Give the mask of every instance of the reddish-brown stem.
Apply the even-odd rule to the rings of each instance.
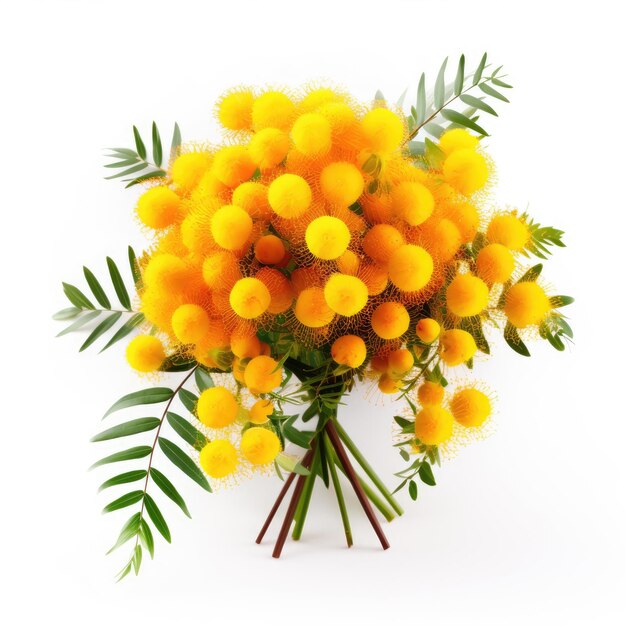
[[[280,506],[292,483],[296,476],[296,472],[291,472],[285,482],[257,538],[255,543],[260,544]],[[307,467],[311,460],[313,453],[310,449],[303,458],[301,464],[305,467]]]
[[[379,522],[375,515],[368,498],[363,489],[333,423],[332,418],[325,423],[325,429],[329,437],[332,444],[335,449],[348,478],[358,498],[360,503],[378,538],[384,550],[388,549],[390,546]]]

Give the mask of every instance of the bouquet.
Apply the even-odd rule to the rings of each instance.
[[[573,333],[561,310],[573,298],[554,294],[541,278],[542,265],[528,262],[532,255],[546,260],[552,246],[563,247],[562,231],[536,223],[526,212],[494,206],[491,196],[495,168],[485,149],[482,117],[496,115],[494,105],[506,102],[509,86],[500,68],[491,70],[485,53],[476,69],[467,73],[462,55],[451,82],[446,82],[446,58],[428,95],[422,73],[415,101],[405,113],[405,94],[393,105],[378,91],[372,103],[361,103],[341,89],[319,84],[292,89],[236,87],[221,97],[214,110],[225,135],[220,143],[184,142],[177,124],[166,159],[159,128],[152,124],[151,153],[136,126],[133,148],[113,148],[107,168],[128,187],[143,186],[133,209],[150,242],[141,256],[128,248],[130,281],[110,257],[106,262],[119,307],[88,267],[83,270],[91,295],[68,283],[62,285],[71,306],[54,317],[73,321],[59,335],[90,328],[80,351],[101,340],[104,350],[127,338],[126,360],[148,385],[117,400],[104,415],[108,418],[134,406],[148,406],[155,416],[118,421],[95,436],[92,441],[135,440],[96,462],[92,467],[124,467],[104,481],[99,489],[120,491],[103,512],[133,509],[111,550],[133,545],[119,576],[139,571],[144,551],[154,556],[155,531],[170,543],[172,534],[156,500],[169,497],[188,516],[186,501],[162,468],[167,461],[208,492],[256,475],[272,473],[285,482],[256,540],[260,543],[285,497],[294,486],[272,555],[279,558],[289,532],[297,540],[302,534],[315,484],[334,490],[347,545],[353,542],[344,488],[353,489],[383,548],[389,546],[378,516],[389,521],[404,512],[394,495],[405,488],[415,501],[419,483],[435,485],[433,467],[490,428],[494,401],[488,387],[468,376],[476,359],[483,359],[499,334],[516,353],[528,357],[527,339],[540,338],[562,351]],[[391,440],[405,464],[392,491],[374,470],[340,422],[341,409],[355,385],[368,385],[402,403]],[[177,377],[175,386],[160,386],[161,372]]]

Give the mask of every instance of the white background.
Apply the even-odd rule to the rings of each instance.
[[[218,624],[425,624],[624,624],[625,545],[624,375],[624,244],[624,44],[616,2],[332,2],[72,2],[3,1],[0,22],[1,93],[0,172],[3,374],[0,419],[1,502],[0,610],[3,624],[61,623],[66,624],[204,623]],[[423,487],[417,504],[402,495],[408,514],[385,527],[393,547],[383,554],[352,500],[355,548],[346,551],[332,496],[318,489],[302,543],[288,543],[281,561],[270,559],[271,543],[258,547],[252,542],[280,484],[264,478],[212,496],[200,491],[174,469],[169,472],[183,492],[195,518],[191,521],[163,502],[174,539],[172,547],[158,540],[156,560],[145,564],[141,577],[114,586],[112,579],[127,552],[104,557],[126,514],[98,515],[110,494],[97,497],[94,491],[107,472],[85,472],[100,450],[87,439],[100,428],[99,415],[115,398],[142,385],[123,363],[121,350],[75,354],[82,337],[52,338],[60,328],[49,315],[65,305],[59,281],[80,282],[83,262],[103,276],[105,255],[123,259],[127,242],[140,248],[145,241],[130,214],[136,193],[102,179],[103,147],[128,145],[133,122],[146,133],[153,118],[166,130],[178,119],[186,139],[217,139],[211,105],[223,90],[237,83],[297,85],[314,78],[331,78],[367,101],[378,87],[394,98],[408,86],[413,94],[422,69],[433,79],[443,57],[465,52],[471,67],[485,50],[506,68],[513,84],[512,104],[499,106],[500,119],[489,119],[489,149],[499,167],[498,200],[529,209],[539,220],[566,229],[568,248],[557,252],[544,271],[557,290],[577,297],[569,312],[576,331],[576,345],[561,355],[546,345],[532,345],[533,358],[527,361],[501,346],[476,372],[499,394],[498,430],[490,439],[467,449],[437,472],[438,487]],[[349,430],[388,481],[403,464],[390,445],[392,405],[371,407],[361,395],[342,416]]]

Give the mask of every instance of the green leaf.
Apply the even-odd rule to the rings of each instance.
[[[427,462],[423,462],[420,466],[418,472],[420,478],[422,482],[430,486],[435,486],[436,484],[434,477],[431,466]]]
[[[111,309],[111,304],[101,285],[93,273],[85,266],[83,266],[83,271],[87,282],[94,296],[98,302],[104,309]]]
[[[377,90],[375,94],[375,100],[378,101],[385,101],[385,98],[381,90]]]
[[[161,449],[170,461],[205,490],[211,492],[211,488],[206,478],[202,472],[189,456],[175,444],[167,439],[160,437],[159,442]]]
[[[174,128],[171,144],[170,151],[170,158],[174,158],[178,155],[180,146],[182,142],[181,132],[178,123],[175,123]]]
[[[466,104],[472,107],[483,111],[495,116],[498,116],[497,112],[480,98],[468,94],[460,95],[460,100]]]
[[[513,86],[497,78],[493,77],[491,80],[492,83],[500,87],[508,89],[513,88]]]
[[[462,318],[460,325],[461,329],[472,335],[476,344],[477,348],[486,354],[490,354],[490,348],[483,331],[481,318],[477,316]]]
[[[121,509],[132,505],[140,501],[144,496],[143,490],[137,490],[124,495],[108,504],[103,508],[102,513],[106,513]]]
[[[196,383],[200,391],[201,392],[211,387],[215,386],[211,376],[204,368],[198,367],[195,371],[194,375]]]
[[[553,315],[552,318],[555,324],[560,328],[562,333],[572,339],[574,335],[571,327],[563,317],[559,315]]]
[[[136,178],[133,178],[124,188],[129,188],[136,185],[144,182],[150,180],[158,178],[163,178],[167,176],[166,172],[160,169],[156,170],[153,170]]]
[[[464,126],[477,132],[487,137],[488,133],[471,119],[460,113],[451,109],[442,109],[441,114],[444,119],[459,125]]]
[[[130,333],[146,319],[143,313],[137,313],[129,318],[116,332],[107,343],[100,351],[101,353],[125,337]]]
[[[148,456],[152,451],[152,446],[138,446],[107,456],[93,464],[89,469],[90,470],[103,465],[112,463],[138,459]]]
[[[394,420],[402,429],[409,428],[413,428],[414,424],[413,421],[407,419],[403,417],[399,416],[395,415],[397,416],[394,416]]]
[[[436,79],[434,91],[434,104],[437,109],[441,109],[444,105],[445,93],[445,71],[448,59],[448,57],[446,57],[443,62]]]
[[[169,356],[164,360],[159,369],[160,371],[169,372],[178,372],[187,371],[196,366],[197,362],[192,358],[184,354],[176,353]]]
[[[568,305],[574,302],[574,298],[569,296],[561,295],[556,295],[558,296],[553,296],[549,298],[550,305],[554,308],[560,308]]]
[[[558,335],[553,335],[552,333],[548,333],[546,338],[549,342],[556,350],[561,351],[565,351],[565,346],[563,342]]]
[[[317,415],[320,409],[318,400],[314,399],[311,403],[305,410],[302,415],[302,421],[306,423],[311,419]]]
[[[90,309],[92,310],[96,308],[91,302],[84,294],[81,290],[74,286],[70,284],[66,283],[62,283],[64,292],[69,301],[76,307],[83,309]]]
[[[127,291],[118,268],[114,261],[109,257],[106,258],[107,263],[111,279],[118,298],[120,302],[126,309],[131,310],[131,305],[130,298]]]
[[[292,472],[300,475],[307,476],[311,472],[300,463],[298,458],[293,455],[288,454],[281,452],[276,458],[276,463],[282,468],[289,472]]]
[[[118,574],[116,578],[116,582],[119,582],[125,578],[130,572],[132,567],[132,563],[128,562],[124,567]]]
[[[136,126],[133,126],[133,131],[137,152],[141,159],[146,159],[147,153],[145,145]]]
[[[158,530],[168,543],[171,543],[171,535],[167,524],[161,512],[152,497],[146,493],[144,499],[145,508],[155,527]]]
[[[98,492],[111,487],[138,481],[144,479],[147,475],[147,471],[142,469],[143,470],[134,470],[117,475],[103,482],[98,489]]]
[[[177,434],[185,441],[199,451],[209,442],[205,436],[184,418],[173,412],[167,412],[167,420]]]
[[[140,286],[142,283],[142,279],[139,267],[134,249],[129,245],[128,248],[128,253],[129,263],[133,280],[136,286]]]
[[[113,552],[114,550],[123,545],[132,538],[136,536],[139,531],[140,521],[140,513],[138,512],[129,518],[122,528],[115,544],[107,551],[107,555]]]
[[[106,417],[116,411],[134,406],[141,405],[155,404],[167,401],[171,399],[174,393],[170,388],[162,387],[155,387],[141,390],[125,395],[113,404],[108,410],[103,417]]]
[[[425,75],[423,72],[418,85],[416,107],[416,111],[415,118],[417,126],[421,126],[426,118],[426,103],[425,80]]]
[[[163,492],[167,496],[175,503],[178,505],[187,517],[192,518],[184,500],[174,486],[165,475],[160,472],[156,468],[152,467],[149,471],[154,482]]]
[[[528,269],[524,274],[517,282],[535,282],[540,275],[543,268],[543,264],[538,264]]]
[[[283,423],[282,431],[286,439],[299,446],[305,448],[309,448],[312,436],[295,428],[293,424],[299,416],[294,415]]]
[[[125,148],[111,148],[107,150],[109,150],[113,152],[117,152],[119,155],[127,157],[136,159],[139,155],[133,150]]]
[[[409,462],[410,458],[410,456],[408,452],[403,448],[400,448],[399,451],[400,455],[405,462]]]
[[[427,160],[429,164],[432,169],[440,169],[445,161],[446,155],[434,142],[427,138],[425,138],[425,155]]]
[[[105,180],[111,180],[129,175],[145,169],[150,165],[142,162],[134,166],[110,176],[105,177]]]
[[[150,431],[158,427],[161,422],[157,417],[144,417],[135,419],[115,426],[100,433],[91,438],[90,442],[98,442],[123,437],[130,436],[141,433]]]
[[[190,413],[195,415],[196,406],[198,401],[198,397],[191,392],[183,388],[181,388],[178,393],[178,395],[182,403],[185,407]]]
[[[412,500],[416,501],[418,496],[418,490],[416,482],[414,480],[410,480],[408,490],[409,490],[409,494]]]
[[[478,88],[488,95],[508,103],[511,102],[507,98],[492,87],[486,83],[481,83]]]
[[[141,519],[139,527],[139,538],[144,547],[147,549],[151,557],[154,558],[154,540],[153,535],[148,523],[145,519]]]
[[[163,158],[163,154],[162,145],[160,134],[157,125],[153,120],[152,129],[152,136],[153,158],[156,165],[160,167],[162,163]]]
[[[465,75],[465,57],[463,53],[459,60],[457,72],[454,85],[454,93],[457,97],[461,94],[463,87]]]
[[[118,311],[113,313],[105,318],[92,332],[78,350],[82,352],[91,345],[101,336],[109,330],[121,317],[122,313]]]
[[[474,74],[473,81],[474,86],[478,84],[481,78],[486,64],[487,58],[487,53],[484,53],[478,66]]]
[[[504,338],[506,342],[514,351],[523,356],[529,357],[530,353],[527,347],[521,339],[517,330],[510,322],[507,322],[504,332]]]
[[[127,167],[130,165],[136,164],[138,162],[137,158],[130,158],[103,165],[106,168],[114,168]],[[108,155],[111,156],[113,155]]]
[[[138,576],[142,560],[142,547],[140,544],[136,544],[134,550],[134,554],[132,559],[132,563],[134,571],[136,576],[137,574]]]
[[[86,324],[100,315],[101,311],[91,311],[84,314],[78,319],[58,333],[56,336],[60,337],[64,335],[77,330]]]
[[[70,307],[61,310],[55,313],[51,318],[58,321],[64,321],[69,320],[74,318],[81,313],[82,309],[77,307]]]
[[[446,130],[443,126],[433,122],[428,122],[423,127],[426,132],[438,140]]]

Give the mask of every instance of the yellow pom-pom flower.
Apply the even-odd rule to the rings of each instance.
[[[403,382],[385,373],[380,376],[378,383],[378,387],[381,392],[385,394],[390,395],[397,393],[401,389]]]
[[[317,156],[327,154],[331,147],[331,127],[329,121],[323,116],[317,113],[306,113],[298,118],[294,124],[291,133],[294,144],[301,153],[308,156]]]
[[[171,177],[174,184],[182,193],[189,193],[196,187],[211,165],[212,158],[210,154],[205,152],[190,152],[178,156],[172,165],[171,172]]]
[[[364,117],[361,124],[365,142],[368,148],[375,152],[380,152],[387,153],[398,149],[404,137],[404,124],[397,114],[387,109],[383,108],[375,108],[367,113]]]
[[[392,201],[392,205],[394,212],[411,226],[416,226],[421,224],[427,220],[432,214],[435,204],[434,197],[427,187],[418,182],[405,181],[394,187],[391,193]]]
[[[143,272],[143,276],[144,284],[148,287],[153,287],[163,289],[169,291],[179,291],[187,276],[187,268],[184,262],[176,256],[171,254],[158,254],[151,257]]]
[[[493,243],[486,246],[479,251],[476,260],[476,270],[479,277],[489,284],[506,282],[512,275],[515,265],[515,259],[509,249],[501,244]]]
[[[259,317],[268,310],[271,300],[271,295],[266,285],[260,279],[253,277],[246,277],[238,280],[232,288],[229,295],[229,303],[234,312],[239,316],[245,319],[253,319]]]
[[[327,304],[335,313],[347,317],[354,315],[361,311],[367,303],[368,299],[368,291],[367,287],[362,280],[354,276],[337,273],[333,273],[324,286],[324,296]]]
[[[320,328],[329,324],[333,319],[335,315],[334,311],[330,308],[326,301],[323,288],[311,287],[301,291],[297,298],[294,308],[294,313],[298,321],[305,326],[312,328]]]
[[[268,200],[271,207],[275,213],[284,218],[289,219],[298,217],[307,211],[310,206],[312,199],[312,193],[310,187],[304,178],[295,174],[288,173],[278,177],[271,183],[268,193]]]
[[[279,264],[285,256],[286,250],[282,240],[278,237],[274,235],[264,235],[257,240],[254,245],[254,251],[256,259],[261,263],[269,265]]]
[[[431,318],[423,318],[416,324],[416,335],[421,341],[427,344],[431,343],[439,337],[441,330],[439,323],[435,320]]]
[[[210,428],[217,429],[223,428],[233,423],[236,419],[239,409],[239,405],[234,395],[227,388],[220,386],[216,386],[204,390],[199,397],[196,409],[196,413],[201,423]]]
[[[203,260],[202,273],[205,284],[210,288],[214,288],[219,285],[230,284],[239,278],[241,273],[238,264],[237,259],[233,253],[225,250],[211,254]]]
[[[373,260],[381,264],[387,264],[393,254],[398,248],[406,243],[404,237],[400,231],[392,225],[386,224],[376,224],[367,232],[362,241],[363,250]]]
[[[240,359],[253,358],[260,355],[262,351],[262,345],[255,333],[254,327],[242,326],[234,331],[231,335],[230,340],[230,347],[233,354]]]
[[[388,340],[401,337],[408,329],[410,322],[409,313],[402,303],[393,302],[384,302],[378,305],[372,314],[371,322],[373,331],[381,338]]]
[[[205,445],[201,450],[199,456],[199,463],[203,470],[210,476],[217,479],[225,477],[235,472],[238,464],[237,451],[230,441],[221,439],[216,439]]]
[[[172,317],[172,328],[178,340],[186,344],[195,344],[200,343],[209,332],[211,323],[208,314],[205,309],[198,305],[194,304],[185,304],[178,307],[175,311]]]
[[[143,193],[138,200],[137,209],[137,213],[140,220],[147,226],[154,229],[163,229],[175,223],[181,217],[181,199],[175,192],[165,186],[158,186],[150,189]]]
[[[418,245],[406,244],[399,247],[391,256],[389,260],[388,267],[389,278],[394,285],[403,292],[414,292],[420,290],[428,284],[432,276],[434,267],[432,258],[428,252]]]
[[[473,388],[466,388],[456,392],[450,402],[450,408],[453,415],[457,422],[467,427],[478,427],[482,425],[491,413],[491,403],[489,397],[480,390]]]
[[[354,335],[345,335],[336,339],[331,346],[331,355],[334,361],[340,365],[344,365],[353,368],[358,368],[364,363],[367,353],[367,348],[365,343],[361,337]]]
[[[462,241],[462,237],[459,229],[453,221],[444,218],[434,222],[430,221],[423,231],[424,244],[435,258],[441,261],[446,262],[451,260],[460,248]]]
[[[251,91],[246,89],[231,91],[223,97],[218,105],[218,118],[223,127],[227,129],[236,131],[249,130],[252,124],[252,109],[254,101],[254,97]]]
[[[443,166],[443,174],[446,181],[461,193],[468,196],[483,188],[488,178],[489,173],[486,160],[482,155],[470,149],[459,149],[450,154],[445,160]]]
[[[252,177],[256,169],[256,165],[252,159],[248,150],[245,146],[237,145],[222,147],[216,154],[213,162],[212,171],[220,182],[229,187],[233,188]]]
[[[259,131],[265,128],[271,127],[285,131],[289,131],[295,117],[296,107],[289,97],[283,93],[276,91],[269,91],[255,99],[252,109],[252,122],[255,131]]]
[[[456,366],[465,363],[474,356],[477,350],[475,341],[471,334],[466,331],[459,329],[451,329],[443,332],[440,337],[439,344],[441,357],[445,364],[452,366]]]
[[[421,442],[427,445],[438,445],[445,442],[452,436],[454,419],[451,413],[442,407],[437,405],[430,405],[425,407],[416,415],[415,422],[415,435]]]
[[[275,128],[265,128],[254,135],[248,145],[248,149],[251,159],[261,170],[265,170],[274,167],[283,161],[287,155],[290,147],[289,136],[282,130]]]
[[[424,407],[426,406],[441,405],[444,398],[444,390],[443,386],[435,382],[429,381],[425,381],[418,389],[417,394],[419,403]]]
[[[346,251],[349,244],[351,236],[348,227],[343,221],[336,217],[324,215],[315,219],[307,226],[305,237],[306,243],[310,252],[316,257],[325,260],[330,260],[337,259]]]
[[[273,214],[268,201],[268,188],[261,183],[249,181],[241,184],[233,191],[232,198],[232,204],[239,206],[245,210],[255,219],[269,220]]]
[[[158,338],[151,335],[138,335],[131,340],[126,349],[126,359],[130,366],[137,371],[144,373],[152,372],[158,370],[161,366],[166,357],[164,347],[162,343]]]
[[[458,150],[465,149],[475,150],[479,142],[478,138],[470,134],[466,129],[456,128],[445,132],[440,139],[439,146],[446,155],[449,155]]]
[[[274,411],[274,406],[272,402],[266,399],[258,399],[249,410],[249,419],[251,423],[259,425],[267,423],[269,421],[269,417]]]
[[[218,209],[212,217],[210,224],[211,233],[216,243],[221,247],[227,250],[239,250],[246,244],[252,232],[253,222],[249,214],[243,209],[235,205],[226,205]]]
[[[364,187],[364,180],[360,170],[353,164],[348,162],[341,161],[328,164],[322,171],[320,177],[320,185],[323,196],[329,203],[336,206],[347,207],[353,204],[359,198],[363,191]]]
[[[468,317],[477,315],[486,308],[489,300],[489,289],[485,282],[479,278],[470,274],[458,274],[449,285],[446,291],[446,302],[448,310],[455,315],[462,317]]]
[[[336,259],[337,266],[340,272],[345,274],[356,275],[359,269],[360,264],[360,260],[356,253],[350,250],[346,250],[345,252]]]
[[[520,251],[527,245],[530,235],[528,228],[524,222],[514,215],[510,214],[503,214],[501,215],[496,215],[490,222],[487,229],[487,239],[492,243],[498,243],[513,251]]]
[[[282,367],[279,366],[277,361],[268,356],[260,355],[250,360],[246,367],[244,374],[245,383],[248,388],[253,394],[257,395],[270,392],[281,385],[282,377]]]
[[[240,445],[241,452],[245,459],[254,465],[266,465],[272,462],[281,451],[281,445],[278,436],[272,431],[266,428],[258,426],[249,428],[243,433]]]
[[[507,292],[505,298],[504,311],[510,323],[517,328],[524,328],[538,324],[544,319],[551,309],[551,305],[548,297],[540,285],[534,282],[519,282],[511,287]]]
[[[414,367],[414,358],[412,353],[406,348],[400,348],[390,352],[388,356],[388,371],[389,375],[395,378],[400,378],[409,372]]]

